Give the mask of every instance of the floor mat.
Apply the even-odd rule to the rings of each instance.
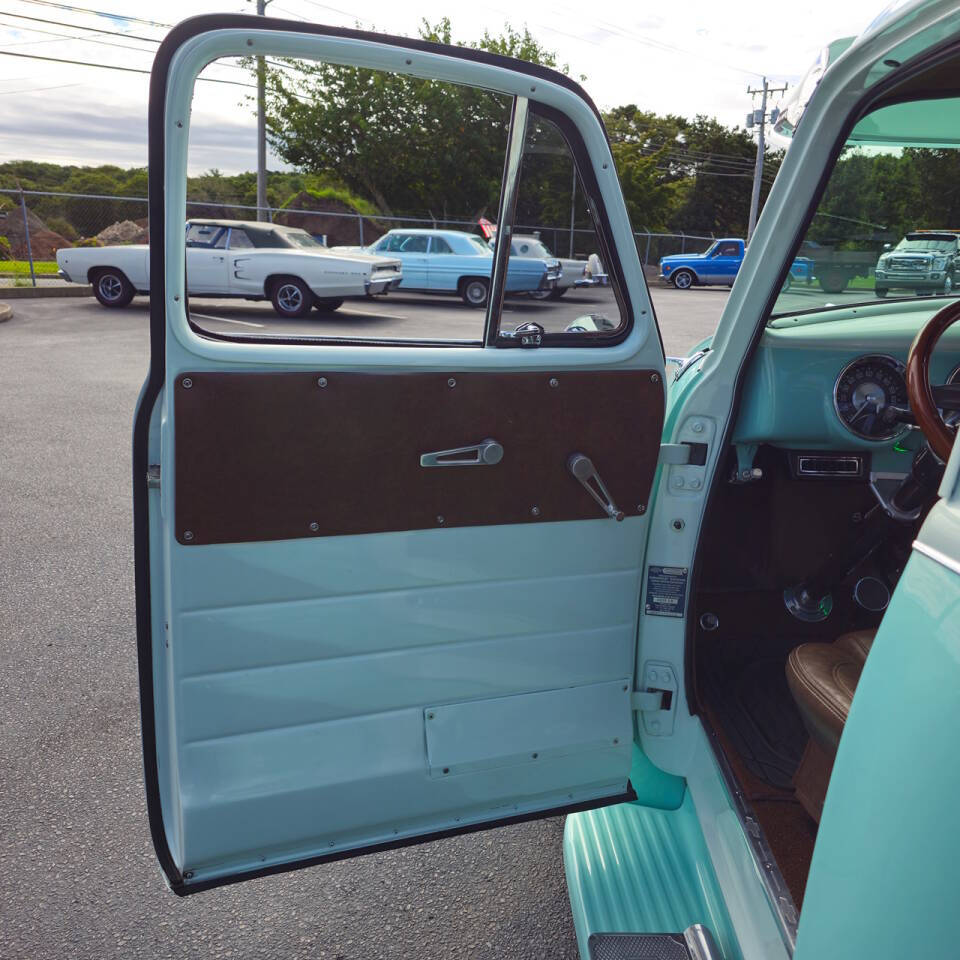
[[[818,827],[794,796],[793,790],[780,789],[773,787],[747,769],[741,757],[718,724],[716,715],[707,707],[706,717],[717,736],[719,743],[748,802],[761,827],[797,909],[801,908]]]
[[[807,736],[800,715],[790,694],[784,671],[785,651],[782,656],[769,656],[740,663],[709,661],[705,664],[705,694],[713,713],[745,765],[755,776],[777,788],[791,789],[793,776],[799,765]]]

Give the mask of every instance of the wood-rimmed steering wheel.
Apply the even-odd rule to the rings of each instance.
[[[930,362],[935,347],[943,333],[960,318],[960,300],[953,302],[936,313],[919,332],[911,345],[906,366],[906,382],[909,405],[933,452],[944,462],[948,460],[956,438],[956,428],[948,424],[941,413],[941,409],[960,410],[960,385],[932,386],[930,380]]]

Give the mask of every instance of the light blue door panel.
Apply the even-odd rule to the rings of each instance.
[[[456,254],[436,254],[431,257],[429,268],[429,289],[436,291],[454,292],[458,290],[461,278],[466,277],[490,277],[492,273],[493,261],[492,257],[482,257],[463,256]]]
[[[283,860],[286,846],[323,830],[307,857],[357,843],[364,824],[380,823],[384,798],[389,796],[390,822],[365,844],[420,832],[425,816],[448,826],[490,816],[497,797],[511,796],[509,813],[584,800],[622,790],[632,730],[629,701],[641,573],[637,537],[644,519],[635,516],[619,524],[605,521],[473,528],[176,549],[171,586],[178,614],[168,662],[177,686],[177,772],[184,800],[177,814],[186,840],[182,863],[198,883],[229,871],[246,823],[257,824],[254,843],[243,849],[243,863]],[[511,721],[493,737],[481,722],[444,746],[438,774],[431,761],[425,714],[432,706],[441,722],[460,708],[501,715],[507,702]],[[448,776],[463,781],[455,790],[434,785]],[[478,762],[477,751],[487,749],[486,763]]]
[[[268,864],[288,859],[292,849],[300,859],[483,820],[596,798],[622,789],[624,761],[629,759],[630,739],[602,749],[594,745],[568,756],[551,756],[479,771],[430,778],[424,764],[424,709],[417,708],[202,742],[183,747],[180,756],[183,833],[186,841],[184,869],[193,872],[197,882],[230,872],[239,865]],[[544,717],[536,712],[532,719],[541,722]],[[533,731],[523,731],[529,743]],[[504,807],[505,792],[512,800]]]
[[[187,126],[194,77],[212,58],[242,55],[253,39],[265,54],[324,58],[364,69],[404,70],[411,61],[380,35],[358,38],[262,29],[259,22],[239,30],[214,31],[185,41],[170,72],[167,104],[151,108],[164,132],[162,190],[152,190],[151,223],[163,228],[164,291],[155,291],[151,381],[145,395],[154,422],[142,455],[161,468],[162,483],[148,492],[148,575],[148,631],[139,620],[147,781],[153,838],[167,878],[178,894],[259,871],[518,816],[619,799],[629,792],[633,721],[631,705],[647,517],[635,514],[618,523],[597,509],[596,519],[539,523],[538,499],[525,503],[521,522],[425,529],[340,536],[224,543],[179,542],[173,527],[180,494],[189,490],[189,459],[177,460],[182,427],[174,397],[189,370],[246,374],[277,372],[411,374],[452,370],[489,374],[535,372],[547,386],[571,372],[644,371],[643,383],[664,386],[662,349],[606,137],[592,104],[563,78],[537,80],[544,105],[565,115],[582,142],[612,262],[630,312],[624,337],[603,346],[580,340],[531,352],[481,348],[280,342],[266,344],[200,338],[190,327],[183,309],[183,235]],[[517,116],[524,112],[531,85],[525,67],[460,58],[457,50],[418,49],[411,71],[516,97]],[[536,288],[544,267],[538,260],[508,269],[507,290]],[[591,510],[592,501],[557,459],[555,483],[568,482]],[[661,408],[658,395],[648,455],[656,458]],[[493,258],[480,257],[480,275],[489,276]],[[241,496],[246,477],[229,476]],[[285,497],[282,488],[248,495]],[[404,260],[404,285],[415,274]]]

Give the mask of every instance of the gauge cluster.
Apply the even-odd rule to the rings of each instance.
[[[908,405],[904,365],[893,357],[882,355],[868,355],[856,358],[841,371],[834,388],[834,403],[837,414],[847,429],[856,436],[875,441],[892,439],[903,431],[903,424],[884,418],[884,412],[891,406],[904,408]]]

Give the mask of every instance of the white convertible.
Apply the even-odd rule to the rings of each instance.
[[[263,222],[196,219],[186,222],[186,246],[188,293],[193,296],[230,297],[252,300],[270,299],[276,312],[284,318],[304,317],[312,307],[322,311],[337,310],[344,298],[383,294],[399,285],[402,279],[401,261],[397,259],[360,253],[332,252],[304,230]],[[141,245],[68,248],[58,250],[56,255],[60,273],[68,282],[91,283],[99,303],[109,307],[127,306],[135,294],[149,292],[149,247]]]

